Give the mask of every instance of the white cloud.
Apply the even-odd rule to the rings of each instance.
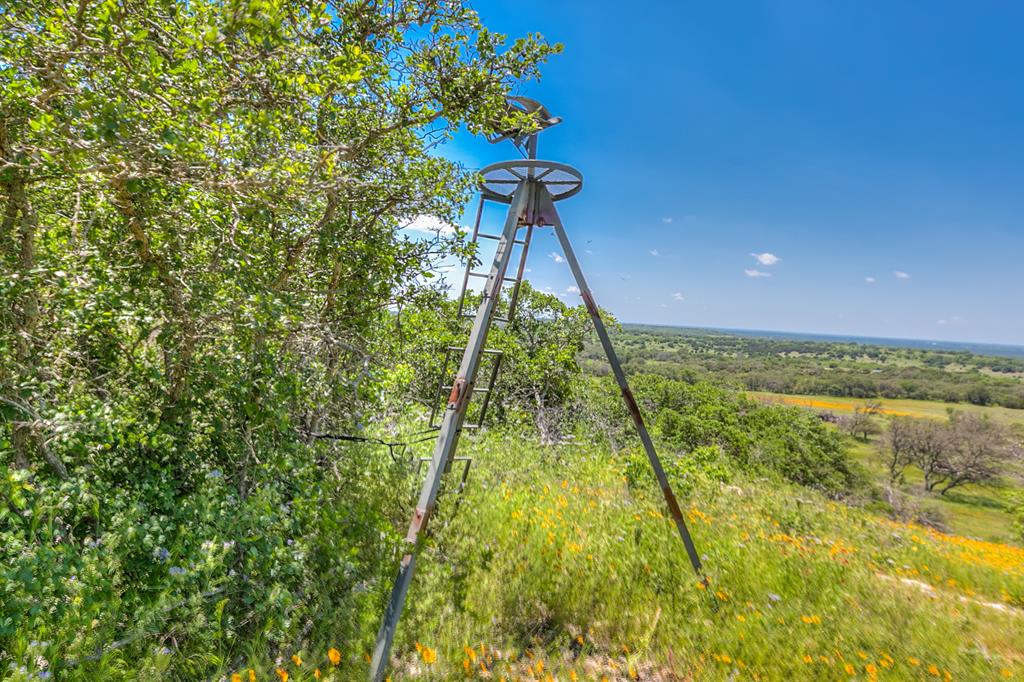
[[[865,277],[865,282],[871,284],[869,283],[874,283],[876,282],[876,278],[872,276],[867,276],[869,277]]]
[[[964,323],[964,319],[959,316],[952,316],[947,319],[941,319],[937,321],[937,325],[959,325]]]
[[[660,308],[666,308],[668,307],[667,304],[662,303],[657,306]]]
[[[782,259],[769,252],[765,252],[763,253],[751,253],[750,255],[754,257],[761,265],[770,266],[777,264]]]
[[[425,215],[419,215],[412,219],[412,221],[402,229],[423,234],[437,234],[445,236],[455,235],[456,230],[456,226],[446,222],[435,216]]]
[[[554,252],[549,253],[549,257],[553,259],[555,263],[562,263],[565,261],[564,260],[563,256]]]
[[[896,278],[906,280],[912,278],[909,274],[903,271],[894,271],[893,273]]]
[[[756,269],[745,269],[744,271],[747,276],[752,278],[771,277],[772,275],[771,273],[760,271]]]
[[[586,249],[585,252],[587,254],[593,254],[593,251],[590,249]]]
[[[579,288],[574,285],[570,285],[566,290],[567,293],[574,294],[579,294],[580,292]]]
[[[667,224],[671,224],[673,222],[673,218],[671,217],[664,217],[661,219],[663,223]]]
[[[649,251],[650,255],[657,257],[661,255],[657,249],[652,249]]]
[[[680,292],[674,292],[672,295],[673,300],[678,301],[684,301],[685,299],[684,295]]]

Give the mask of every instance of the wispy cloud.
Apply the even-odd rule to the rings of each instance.
[[[781,261],[781,258],[770,252],[765,252],[763,253],[751,253],[750,255],[754,257],[758,262],[760,264],[766,266],[772,266]]]
[[[650,255],[657,257],[661,255],[657,249],[652,249],[649,251]]]
[[[672,295],[673,300],[678,301],[684,301],[685,299],[684,295],[680,292],[674,292]]]
[[[906,280],[911,278],[911,275],[906,272],[902,271],[893,271],[893,275],[898,279]]]
[[[661,219],[663,223],[667,224],[671,224],[673,222],[673,218],[671,217],[664,217]]]
[[[754,278],[771,277],[772,273],[760,271],[756,269],[745,269],[744,272],[748,277]]]
[[[414,218],[403,229],[412,232],[424,234],[437,234],[445,236],[454,235],[457,229],[455,225],[448,223],[435,216],[425,215],[419,215]]]
[[[876,282],[876,278],[872,276],[867,276],[869,277],[865,277],[865,282],[871,284]]]
[[[562,255],[554,252],[549,253],[549,257],[554,260],[555,263],[563,263],[564,259]]]
[[[566,290],[567,293],[574,294],[579,294],[580,292],[579,288],[574,285],[570,285]]]
[[[959,325],[965,322],[960,316],[952,316],[947,319],[941,319],[937,321],[937,325]]]

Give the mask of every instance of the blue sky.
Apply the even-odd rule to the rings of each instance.
[[[585,174],[584,192],[558,205],[599,302],[623,321],[878,336],[1024,344],[1024,297],[1021,292],[1024,252],[1024,75],[1024,3],[865,2],[675,3],[480,1],[475,5],[489,28],[515,36],[537,30],[566,48],[544,68],[544,81],[527,85],[521,93],[542,100],[565,123],[541,135],[540,156],[573,164]],[[531,280],[574,301],[568,269],[549,256],[558,246],[546,230],[531,255]],[[495,146],[465,136],[444,151],[473,168],[517,155],[509,143]]]

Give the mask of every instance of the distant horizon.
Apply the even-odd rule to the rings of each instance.
[[[897,345],[896,342],[905,342],[935,346],[939,350],[956,350],[956,346],[967,348],[973,347],[1014,350],[1013,356],[1024,356],[1024,344],[992,341],[950,340],[910,337],[882,336],[867,334],[843,334],[828,332],[787,330],[781,329],[765,329],[679,324],[626,320],[619,319],[620,324],[627,326],[637,326],[722,332],[740,335],[750,335],[766,337],[773,336],[783,336],[806,337],[805,340],[826,339],[857,341],[891,342]]]

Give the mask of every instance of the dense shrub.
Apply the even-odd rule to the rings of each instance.
[[[861,478],[849,458],[842,437],[813,414],[795,407],[762,404],[746,399],[740,393],[705,383],[690,384],[652,375],[642,375],[634,379],[634,389],[659,440],[667,449],[665,454],[686,464],[674,465],[680,473],[693,466],[711,479],[720,480],[732,469],[775,474],[795,483],[819,489],[833,495],[843,495],[859,485]],[[630,430],[630,421],[611,378],[594,378],[581,398],[586,403],[582,419],[590,437],[600,437],[614,444],[622,444]]]

